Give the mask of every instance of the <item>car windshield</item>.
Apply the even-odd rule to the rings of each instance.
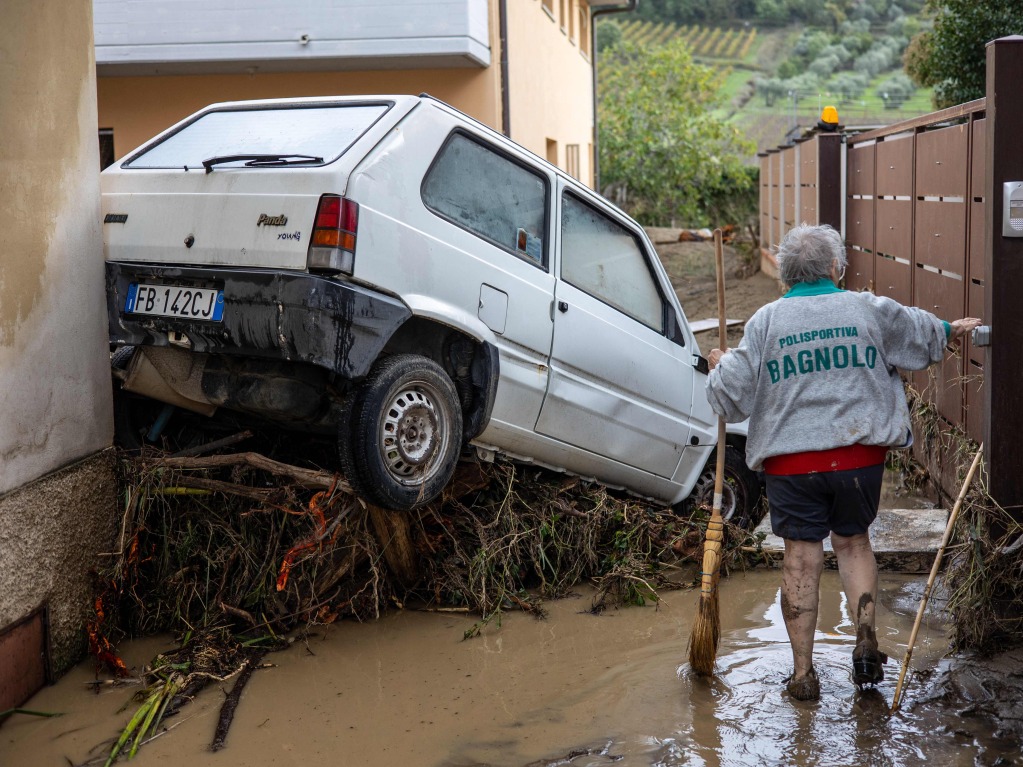
[[[204,160],[228,156],[248,157],[257,156],[303,155],[323,159],[324,164],[337,160],[377,120],[390,108],[389,104],[324,105],[245,109],[232,109],[208,112],[129,160],[123,168],[202,168]],[[243,167],[246,161],[240,160],[219,167]],[[249,166],[264,168],[268,165]]]

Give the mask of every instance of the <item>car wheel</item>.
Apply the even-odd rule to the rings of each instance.
[[[743,451],[731,445],[727,445],[725,455],[725,470],[722,497],[722,517],[726,522],[751,531],[759,524],[765,513],[762,502],[762,485],[757,474],[748,468]],[[712,453],[690,496],[691,505],[703,505],[710,509],[713,502],[716,466],[716,448]]]
[[[116,445],[131,453],[138,453],[146,442],[145,436],[161,412],[163,405],[147,398],[122,390],[116,376],[113,385],[114,440]],[[112,371],[126,371],[135,351],[134,345],[119,348],[112,353],[110,361]]]
[[[425,504],[439,495],[454,473],[461,447],[462,415],[455,386],[441,366],[423,356],[406,354],[389,357],[374,366],[363,386],[354,394],[339,427],[339,449],[342,467],[355,491],[377,505],[392,509],[410,509]]]

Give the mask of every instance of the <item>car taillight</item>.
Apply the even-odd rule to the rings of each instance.
[[[309,269],[334,274],[341,272],[351,274],[353,270],[357,235],[359,207],[357,203],[337,195],[326,195],[321,195],[315,218],[308,254],[307,264]]]

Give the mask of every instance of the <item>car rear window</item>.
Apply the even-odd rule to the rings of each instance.
[[[122,164],[126,168],[202,168],[203,161],[211,158],[238,155],[306,155],[323,158],[324,165],[337,159],[390,108],[389,104],[371,104],[296,106],[268,108],[218,110],[206,113]],[[245,162],[236,161],[218,167],[238,167]]]

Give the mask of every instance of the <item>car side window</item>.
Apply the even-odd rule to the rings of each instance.
[[[659,332],[664,332],[664,302],[641,246],[635,235],[609,217],[568,192],[563,195],[562,216],[561,275],[564,280]]]
[[[462,133],[455,132],[445,143],[425,177],[422,188],[423,201],[433,212],[496,245],[539,266],[546,266],[545,234],[549,201],[548,184],[545,178]]]

